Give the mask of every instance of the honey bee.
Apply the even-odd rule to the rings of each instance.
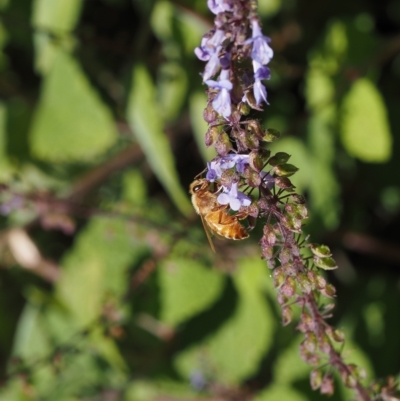
[[[209,183],[206,179],[202,178],[194,181],[190,186],[191,199],[196,213],[200,215],[208,240],[213,251],[215,254],[215,249],[211,237],[213,234],[220,237],[236,240],[242,240],[248,238],[249,235],[245,228],[238,221],[244,219],[249,215],[246,211],[240,211],[232,215],[228,213],[229,207],[228,205],[220,205],[217,201],[217,197],[218,191],[211,192]]]

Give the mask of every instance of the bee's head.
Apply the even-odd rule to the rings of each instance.
[[[198,193],[199,191],[207,189],[209,185],[209,183],[206,179],[202,178],[200,179],[198,179],[192,182],[190,186],[190,193],[193,194]]]

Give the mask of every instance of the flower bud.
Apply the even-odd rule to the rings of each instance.
[[[279,254],[279,259],[282,265],[285,265],[290,261],[291,257],[291,253],[289,248],[285,247],[283,248],[282,248]]]
[[[226,132],[222,132],[219,136],[215,144],[216,152],[217,150],[218,155],[222,156],[226,156],[232,148],[232,144],[231,143],[228,135]]]
[[[315,390],[319,388],[321,386],[322,382],[323,374],[322,376],[322,371],[318,369],[319,370],[312,370],[310,374],[310,384],[312,389]]]
[[[290,158],[291,156],[288,154],[284,152],[278,152],[268,160],[268,163],[272,166],[276,166],[281,164],[285,164]]]
[[[262,129],[258,120],[251,120],[247,122],[247,129],[255,134],[258,138],[262,139],[263,137],[263,133]]]
[[[322,295],[326,296],[324,297],[333,298],[335,296],[336,292],[336,291],[335,287],[331,284],[327,284],[324,289],[322,289],[320,290]]]
[[[287,297],[289,298],[293,296],[295,294],[296,288],[296,283],[293,277],[287,277],[283,285],[281,286],[280,291],[281,292]]]
[[[273,171],[277,176],[282,177],[288,177],[294,175],[299,169],[296,167],[294,165],[285,163],[286,164],[280,164],[274,167]]]
[[[328,246],[324,245],[317,244],[315,243],[311,243],[313,244],[309,244],[309,246],[313,254],[321,258],[324,258],[329,257],[332,255],[330,250]]]
[[[277,288],[281,287],[283,284],[285,280],[285,275],[281,268],[276,268],[273,273],[274,286]]]
[[[334,385],[333,378],[331,374],[325,374],[325,375],[322,380],[321,387],[320,385],[320,390],[321,394],[323,394],[332,395],[334,392]]]
[[[313,261],[316,266],[324,270],[333,270],[337,268],[339,268],[338,267],[334,259],[330,257],[324,257],[322,258],[314,255]]]
[[[249,164],[252,169],[258,172],[259,172],[263,169],[264,165],[264,158],[265,156],[263,151],[257,150],[258,151],[254,150],[250,152],[249,157]]]
[[[216,126],[212,126],[211,128],[210,126],[205,135],[205,143],[207,147],[208,147],[215,143],[219,135],[221,130],[217,127]]]
[[[241,115],[246,116],[250,113],[251,109],[247,103],[240,103],[238,107],[238,110]]]
[[[297,219],[290,216],[282,216],[280,220],[281,224],[288,229],[293,232],[297,233],[301,233],[302,220]]]
[[[280,133],[280,132],[275,129],[271,128],[269,128],[264,131],[263,140],[263,141],[268,142],[272,142],[279,138],[281,134]]]
[[[286,306],[282,308],[282,324],[283,326],[287,326],[292,320],[293,313],[291,308],[287,306]]]
[[[305,204],[306,202],[305,197],[301,195],[297,194],[293,194],[292,196],[291,194],[291,197],[294,203],[299,204]]]
[[[243,174],[246,179],[246,183],[251,187],[256,188],[260,186],[261,182],[261,178],[259,173],[253,170],[250,166],[246,166]]]
[[[286,177],[276,177],[275,179],[275,183],[279,188],[284,189],[294,188],[294,187],[290,180]]]
[[[214,109],[211,103],[207,105],[208,106],[204,109],[203,116],[204,120],[209,124],[210,124],[216,121],[218,116],[217,112]]]

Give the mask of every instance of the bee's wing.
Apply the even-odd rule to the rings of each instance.
[[[216,253],[213,242],[212,241],[210,230],[209,226],[208,225],[203,216],[204,215],[200,215],[201,219],[204,229],[205,232],[211,248],[214,253]]]
[[[230,239],[238,240],[248,238],[249,234],[245,229],[238,221],[235,215],[231,215],[226,211],[226,207],[218,209],[207,214],[204,219],[206,224],[210,229],[210,231],[214,233],[218,236]]]

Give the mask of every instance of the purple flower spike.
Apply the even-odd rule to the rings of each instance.
[[[269,104],[267,100],[267,95],[265,86],[262,84],[260,80],[256,80],[253,87],[254,95],[256,102],[257,105],[260,105],[263,100],[266,104]]]
[[[224,187],[223,186],[224,192],[218,196],[217,200],[221,205],[225,205],[229,204],[230,208],[234,211],[238,211],[241,206],[249,206],[251,203],[251,199],[243,193],[238,190],[238,183],[233,183],[230,190]]]
[[[206,64],[203,75],[203,80],[204,82],[208,81],[211,77],[215,75],[221,67],[218,53],[218,49],[211,57],[207,64]]]
[[[211,182],[214,182],[217,178],[221,178],[222,174],[222,170],[220,165],[219,163],[215,161],[212,161],[207,163],[208,171],[206,175],[206,179]]]
[[[229,70],[223,70],[220,75],[219,81],[208,80],[204,82],[210,87],[220,89],[220,91],[215,98],[212,103],[214,109],[225,118],[229,117],[231,114],[231,106],[230,91],[232,90],[233,86],[229,79]]]
[[[253,42],[253,46],[251,56],[252,59],[258,62],[263,65],[265,65],[269,63],[273,56],[273,51],[269,45],[270,39],[262,34],[260,25],[257,20],[252,20],[252,37],[251,42]]]
[[[225,11],[231,11],[233,10],[233,6],[232,1],[228,0],[208,0],[207,3],[208,7],[212,13],[217,14],[221,13]]]

